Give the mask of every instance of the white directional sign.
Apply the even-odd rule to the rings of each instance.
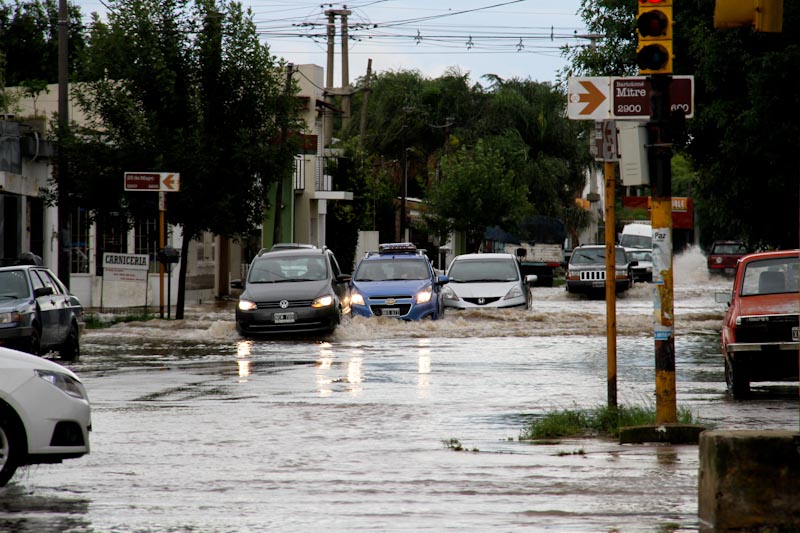
[[[585,77],[579,78],[569,77],[568,82],[568,118],[576,120],[601,120],[610,118],[610,100],[609,96],[610,86],[610,77]]]

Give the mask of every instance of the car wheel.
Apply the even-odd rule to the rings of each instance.
[[[59,354],[62,360],[67,361],[75,361],[79,359],[80,355],[79,333],[77,325],[73,324],[71,327],[70,332],[66,340],[61,346],[59,350]]]
[[[750,391],[750,384],[749,380],[741,368],[741,366],[732,361],[729,361],[726,357],[725,362],[725,373],[727,386],[734,398],[739,398],[747,396]]]
[[[22,451],[21,436],[18,429],[19,425],[6,413],[0,410],[0,487],[5,486],[14,474],[21,460]]]
[[[23,351],[30,353],[34,355],[41,355],[41,334],[38,328],[38,326],[34,325],[30,336],[22,347]]]

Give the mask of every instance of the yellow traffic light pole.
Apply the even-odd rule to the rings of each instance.
[[[647,125],[648,135],[647,153],[651,188],[651,216],[653,243],[654,320],[656,383],[656,424],[677,423],[674,334],[674,295],[672,249],[671,176],[672,136],[670,121],[669,89],[672,78],[672,35],[673,9],[671,0],[639,0],[637,27],[639,38],[637,49],[637,62],[641,73],[649,75],[651,87],[651,117]]]

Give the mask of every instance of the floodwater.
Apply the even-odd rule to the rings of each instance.
[[[528,421],[558,409],[589,409],[607,402],[605,302],[567,294],[563,288],[535,288],[532,312],[450,313],[439,322],[405,323],[389,319],[351,320],[325,339],[243,341],[236,334],[231,303],[187,309],[187,320],[121,324],[84,334],[82,361],[71,365],[86,381],[93,406],[92,454],[76,460],[24,469],[0,494],[0,531],[121,532],[409,531],[697,531],[698,446],[624,445],[601,438],[567,439],[540,445],[517,440]],[[754,384],[753,398],[735,402],[726,393],[718,337],[724,306],[713,301],[715,292],[729,289],[730,279],[708,279],[703,255],[692,249],[675,258],[676,364],[678,408],[689,408],[702,422],[720,429],[798,429],[798,389],[791,384]],[[618,403],[654,406],[653,287],[642,283],[617,300]]]

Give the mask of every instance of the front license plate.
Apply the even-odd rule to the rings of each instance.
[[[792,330],[792,340],[794,341],[798,341],[799,338],[800,340],[800,328],[798,327],[793,327]]]
[[[275,313],[273,316],[274,323],[278,324],[293,323],[295,320],[295,313],[291,312],[285,313]]]
[[[592,284],[592,286],[596,288],[603,287],[605,286],[605,282],[603,281],[594,281]]]
[[[400,312],[399,308],[384,308],[382,311],[382,316],[398,317],[400,316]]]

